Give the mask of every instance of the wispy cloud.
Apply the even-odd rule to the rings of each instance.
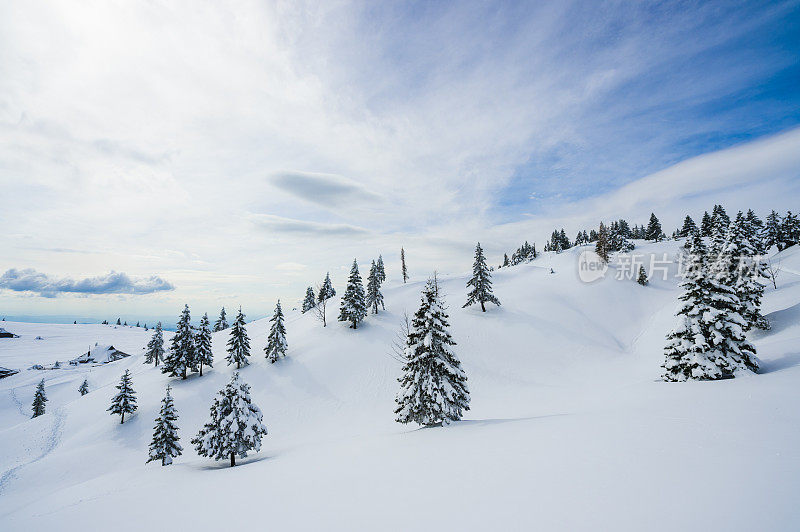
[[[334,207],[351,206],[355,203],[379,203],[383,201],[383,196],[370,191],[363,185],[339,175],[292,171],[284,171],[270,176],[270,182],[275,186],[299,198],[327,207]]]
[[[331,223],[329,224],[288,218],[267,214],[249,214],[247,217],[252,223],[261,228],[274,233],[284,233],[311,236],[356,236],[365,235],[371,233],[366,229],[354,225]]]
[[[152,276],[146,279],[132,279],[126,273],[112,271],[107,275],[76,280],[68,278],[56,278],[32,269],[8,269],[0,278],[0,289],[6,289],[18,292],[34,292],[46,297],[53,297],[62,293],[87,294],[148,294],[156,292],[174,290],[174,286],[169,282],[157,276]]]

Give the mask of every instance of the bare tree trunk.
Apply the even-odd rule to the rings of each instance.
[[[233,452],[231,452],[230,457],[231,467],[234,467],[235,465],[235,453]]]

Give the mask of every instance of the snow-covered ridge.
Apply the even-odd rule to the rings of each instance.
[[[800,473],[800,357],[796,354],[800,331],[800,253],[792,247],[780,254],[779,290],[768,287],[763,307],[773,330],[751,335],[762,363],[762,375],[711,383],[661,383],[664,337],[673,325],[678,291],[673,265],[644,288],[631,279],[614,279],[626,266],[617,257],[603,280],[586,285],[577,278],[577,249],[540,255],[534,262],[494,271],[494,291],[503,306],[464,309],[466,275],[440,275],[457,353],[468,379],[472,403],[464,421],[443,429],[419,429],[394,423],[394,400],[401,368],[390,350],[404,310],[411,314],[417,308],[424,278],[404,284],[392,270],[384,290],[387,311],[368,316],[356,331],[335,320],[338,298],[331,303],[326,329],[309,314],[286,311],[287,357],[271,365],[264,356],[269,320],[247,323],[252,347],[251,365],[241,370],[269,430],[261,450],[232,469],[196,455],[189,442],[207,420],[213,395],[230,381],[232,369],[224,363],[227,330],[213,335],[214,367],[184,380],[168,378],[143,362],[143,349],[153,331],[96,325],[8,324],[21,337],[0,345],[0,366],[19,368],[71,359],[96,343],[111,345],[133,356],[97,367],[68,366],[48,372],[28,371],[0,380],[0,526],[3,530],[172,529],[225,529],[232,522],[283,529],[690,529],[788,529],[798,521],[793,495]],[[172,385],[184,453],[170,468],[145,463],[153,424],[167,383]],[[130,369],[140,409],[121,426],[106,410],[124,369]],[[49,400],[46,415],[29,420],[34,386],[44,376]],[[679,243],[637,243],[636,253],[675,256]],[[82,398],[76,390],[86,378],[91,392]],[[191,309],[195,318],[214,309]]]

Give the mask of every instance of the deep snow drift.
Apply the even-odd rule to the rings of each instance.
[[[782,253],[778,291],[768,286],[763,306],[773,330],[753,333],[763,373],[721,382],[661,383],[664,337],[673,325],[678,292],[673,263],[666,281],[655,275],[647,287],[613,277],[620,264],[617,257],[604,280],[588,285],[577,280],[577,249],[494,272],[494,289],[503,306],[463,309],[466,276],[439,276],[450,314],[456,351],[468,376],[472,407],[465,420],[449,427],[420,429],[395,423],[393,411],[400,366],[390,352],[403,312],[417,309],[423,277],[402,285],[393,270],[384,289],[387,311],[369,317],[355,332],[337,321],[338,297],[330,305],[327,329],[312,316],[287,311],[288,358],[272,365],[264,359],[268,320],[248,323],[252,349],[251,365],[241,371],[269,430],[261,450],[232,467],[197,456],[189,441],[207,419],[212,397],[231,377],[224,360],[227,331],[214,334],[215,367],[184,380],[170,379],[143,362],[143,348],[153,333],[130,327],[4,323],[21,338],[0,340],[0,366],[24,370],[0,381],[0,528],[4,530],[179,530],[234,529],[236,524],[274,529],[629,529],[798,529],[800,514],[795,498],[800,482],[800,251],[792,248]],[[152,428],[167,382],[172,384],[184,452],[171,467],[145,463]],[[123,370],[131,369],[140,409],[122,425],[106,411]],[[100,366],[64,364],[96,344],[110,344],[133,356]],[[49,400],[46,415],[29,420],[33,389],[44,377]],[[636,253],[677,254],[679,243],[638,244]],[[33,364],[49,365],[61,360],[59,370],[25,370]],[[191,308],[195,320],[218,309]],[[77,389],[87,377],[91,393],[81,398]],[[342,294],[344,277],[335,283]]]

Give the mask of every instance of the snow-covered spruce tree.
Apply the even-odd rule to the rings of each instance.
[[[113,414],[117,414],[121,415],[121,424],[124,423],[124,418],[126,413],[132,414],[137,409],[135,392],[132,386],[132,382],[129,370],[126,370],[122,376],[119,385],[116,386],[118,393],[113,397],[111,405],[107,410]]]
[[[653,212],[651,215],[649,221],[645,234],[645,240],[659,241],[664,237],[662,228],[660,222]]]
[[[345,293],[342,298],[338,320],[351,323],[351,328],[356,329],[358,324],[363,320],[367,313],[363,283],[359,273],[358,266],[355,258],[351,269]]]
[[[700,231],[702,236],[706,237],[711,236],[712,230],[712,221],[711,217],[708,212],[709,211],[705,211],[701,221]]]
[[[770,328],[769,321],[761,314],[761,300],[763,296],[764,286],[760,281],[761,276],[766,278],[766,273],[763,262],[758,254],[754,243],[748,237],[747,221],[740,210],[735,219],[731,223],[723,246],[714,269],[715,273],[725,273],[719,280],[727,280],[729,285],[735,292],[741,303],[740,313],[747,322],[745,332],[754,327],[765,330]]]
[[[608,229],[601,221],[597,235],[595,247],[595,252],[604,262],[609,263],[609,256],[610,246]]]
[[[165,396],[162,400],[162,404],[159,416],[156,418],[155,423],[153,437],[149,449],[149,456],[146,463],[157,460],[161,460],[162,467],[172,464],[173,458],[181,455],[183,450],[179,442],[178,430],[176,423],[178,418],[173,399],[170,393],[171,389],[168,384]]]
[[[78,390],[82,397],[89,393],[88,380],[84,379],[83,383],[81,385]]]
[[[222,307],[218,320],[214,323],[214,332],[219,332],[228,328],[228,323],[226,317],[226,312],[224,307]]]
[[[473,275],[467,283],[467,287],[473,287],[468,295],[468,299],[462,308],[469,306],[476,303],[480,303],[482,311],[485,312],[485,303],[488,302],[500,306],[500,303],[497,297],[493,295],[491,276],[480,243],[477,243],[473,268]]]
[[[195,353],[196,361],[199,371],[201,377],[203,374],[203,366],[213,367],[212,334],[210,328],[210,321],[206,312],[201,319],[199,327],[195,336]]]
[[[765,248],[768,250],[779,243],[780,239],[781,225],[781,219],[779,214],[773,209],[770,214],[766,217],[765,230]]]
[[[155,329],[152,337],[147,346],[147,350],[145,354],[145,364],[154,363],[154,366],[158,366],[159,362],[164,359],[165,351],[163,345],[164,344],[162,327],[161,322],[158,322]]]
[[[251,401],[249,385],[239,380],[239,372],[234,372],[231,382],[219,392],[210,409],[211,418],[192,441],[199,455],[217,460],[230,458],[231,467],[235,466],[235,456],[244,458],[249,450],[259,451],[261,446],[261,438],[267,434],[267,429],[263,424],[263,416],[261,410]]]
[[[378,273],[379,283],[381,284],[385,282],[386,278],[384,263],[381,255],[379,253],[379,257],[376,264]]]
[[[699,233],[694,233],[684,280],[681,285],[684,291],[680,298],[682,303],[678,312],[679,324],[667,337],[663,379],[669,381],[702,380],[714,380],[730,377],[740,370],[756,370],[755,351],[752,345],[747,342],[744,336],[745,319],[738,313],[741,305],[734,291],[724,282],[720,282],[710,271],[708,252]]]
[[[401,247],[401,271],[404,284],[406,283],[409,278],[407,271],[405,258],[404,249],[405,248]]]
[[[179,377],[186,379],[188,370],[196,371],[197,365],[194,334],[192,330],[190,313],[188,305],[186,305],[180,316],[178,321],[176,331],[172,337],[170,347],[165,356],[161,372],[173,377]]]
[[[302,304],[302,313],[305,313],[314,308],[316,303],[315,296],[313,288],[310,285],[307,289],[306,294],[304,300]]]
[[[457,357],[450,349],[455,344],[448,330],[448,316],[439,295],[436,280],[429,280],[422,294],[421,303],[411,322],[403,355],[403,376],[398,379],[402,387],[396,397],[396,420],[401,423],[415,422],[420,425],[448,424],[461,419],[464,411],[469,410],[469,394],[466,376]]]
[[[336,292],[332,285],[330,278],[329,272],[328,272],[321,286],[318,290],[317,299],[318,303],[333,297],[336,295]]]
[[[692,234],[698,230],[697,226],[691,217],[687,215],[684,220],[683,225],[680,231],[680,237],[688,238]]]
[[[36,388],[32,405],[32,409],[33,413],[32,418],[34,418],[43,415],[45,412],[45,404],[48,400],[44,389],[45,383],[43,378]]]
[[[637,283],[643,286],[647,286],[649,284],[649,280],[646,273],[645,269],[643,265],[640,265],[639,268],[637,279]]]
[[[378,314],[378,306],[379,304],[383,305],[383,296],[380,290],[380,274],[375,261],[373,259],[371,266],[367,285],[366,302],[367,308],[371,307],[374,314]]]
[[[265,349],[266,357],[271,363],[277,362],[280,357],[285,357],[288,346],[286,338],[286,332],[284,322],[284,315],[280,304],[280,300],[278,300],[273,316],[269,320],[272,324],[269,332],[267,345]]]
[[[250,343],[246,328],[245,317],[240,307],[235,321],[231,329],[230,336],[227,345],[227,350],[228,354],[226,358],[228,365],[236,364],[237,369],[249,364],[250,348]]]

